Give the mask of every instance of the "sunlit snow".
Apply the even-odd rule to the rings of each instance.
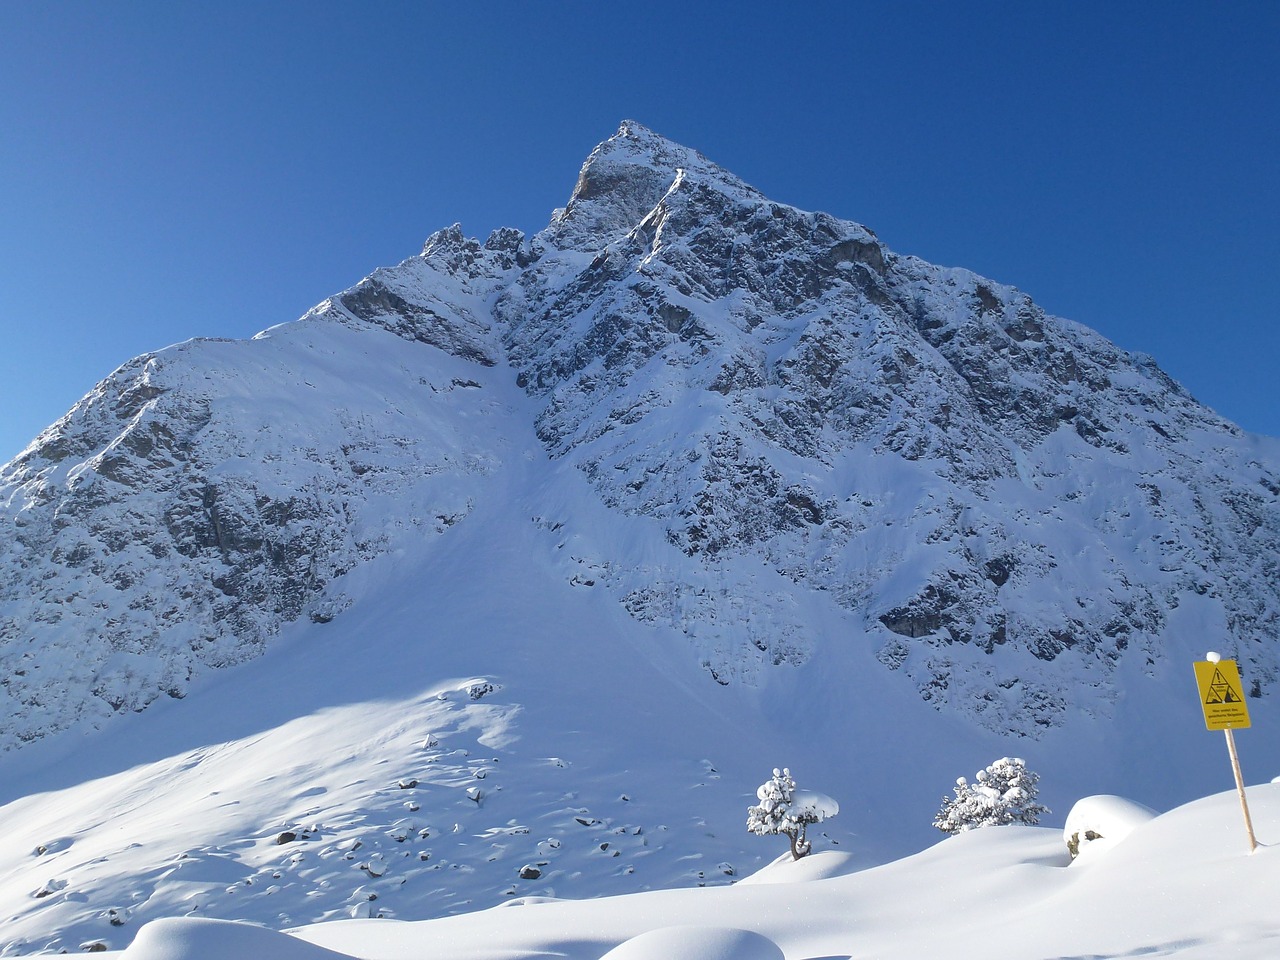
[[[130,960],[213,960],[249,954],[303,960],[349,956],[387,960],[434,957],[456,960],[529,960],[559,956],[576,960],[799,960],[868,958],[912,960],[936,956],[980,960],[993,956],[1025,958],[1164,956],[1190,960],[1261,960],[1273,957],[1280,942],[1280,917],[1273,899],[1280,880],[1280,784],[1250,790],[1255,817],[1268,843],[1251,855],[1245,851],[1234,793],[1222,794],[1169,812],[1135,828],[1122,842],[1086,861],[1071,861],[1058,830],[1018,826],[987,828],[950,838],[908,859],[860,871],[839,855],[821,852],[794,864],[787,857],[734,887],[660,892],[586,901],[514,900],[501,907],[448,919],[414,923],[388,920],[341,921],[302,928],[286,935],[255,926],[195,919],[164,920],[145,927],[121,956]]]
[[[0,956],[102,949],[140,960],[210,960],[241,956],[587,960],[928,958],[1272,957],[1279,953],[1280,784],[1249,788],[1260,849],[1248,855],[1221,738],[1203,730],[1190,664],[1209,646],[1238,645],[1264,681],[1277,656],[1252,625],[1274,623],[1275,441],[1244,435],[1085,327],[1046,317],[1015,289],[901,256],[891,293],[949,327],[928,344],[902,306],[880,313],[886,252],[864,227],[774,204],[693,152],[626,124],[545,233],[481,248],[453,227],[433,235],[424,252],[250,341],[192,341],[128,363],[0,474],[4,632],[0,778]],[[1042,825],[978,829],[942,841],[930,821],[956,779],[1014,751],[1041,775]],[[763,777],[785,766],[814,817],[811,856],[791,863],[785,837],[749,835],[745,813]],[[1026,370],[988,370],[1027,403],[981,416],[953,364],[997,356],[975,339],[971,357],[942,354],[983,330]],[[724,234],[698,240],[741,263],[754,293],[698,287],[697,245],[679,227],[725,211]],[[1275,696],[1268,687],[1239,738],[1246,777],[1255,783],[1280,773]],[[957,639],[910,604],[944,582],[964,583],[987,634]],[[828,288],[804,302],[804,260],[780,257],[803,241],[829,262]],[[819,423],[798,442],[778,425],[825,402],[848,423]],[[1040,352],[1097,374],[1028,380]],[[832,399],[822,366],[839,340],[844,394]],[[796,512],[795,523],[747,523],[774,508]],[[1093,832],[1073,863],[1066,841]]]

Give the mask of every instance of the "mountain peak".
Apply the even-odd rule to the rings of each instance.
[[[595,147],[584,163],[568,203],[553,219],[550,230],[557,245],[585,251],[598,250],[642,221],[680,179],[695,179],[713,184],[721,191],[765,199],[757,191],[695,150],[671,141],[634,120],[623,120],[615,134]]]

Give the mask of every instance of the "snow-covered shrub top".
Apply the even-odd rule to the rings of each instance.
[[[963,776],[957,779],[953,797],[944,798],[942,806],[934,820],[934,827],[947,833],[953,834],[980,827],[1017,823],[1033,825],[1039,823],[1039,816],[1050,811],[1036,801],[1039,775],[1027,769],[1023,759],[1006,757],[996,761],[975,775],[975,783],[969,783]]]
[[[759,786],[755,794],[760,804],[748,807],[747,829],[759,836],[785,832],[790,827],[799,827],[799,822],[792,819],[790,809],[796,785],[787,768],[775,768],[771,779]]]
[[[821,822],[835,816],[839,813],[839,803],[829,796],[815,791],[798,789],[793,791],[790,810],[793,816],[811,823]]]

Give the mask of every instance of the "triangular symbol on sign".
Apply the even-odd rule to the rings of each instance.
[[[1242,702],[1242,698],[1223,675],[1220,670],[1215,670],[1214,675],[1208,689],[1205,701],[1206,704],[1218,704]]]

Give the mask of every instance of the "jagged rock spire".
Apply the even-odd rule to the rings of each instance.
[[[584,163],[569,201],[555,216],[547,233],[548,241],[562,248],[593,251],[626,233],[642,221],[680,177],[693,177],[716,184],[723,190],[764,199],[756,190],[710,161],[697,151],[667,139],[635,121],[625,120],[614,135],[597,146]]]

